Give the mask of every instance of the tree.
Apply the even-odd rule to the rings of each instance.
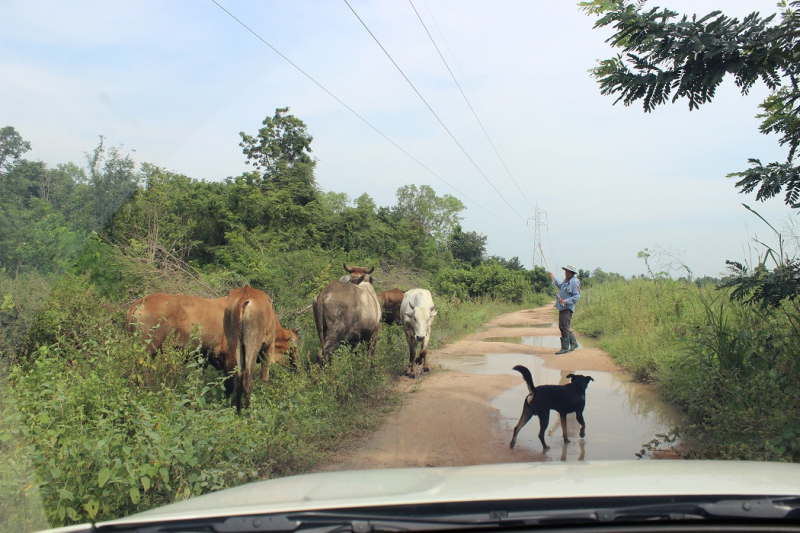
[[[85,154],[87,162],[89,186],[87,204],[93,206],[94,225],[99,228],[105,225],[115,214],[120,207],[127,202],[137,189],[141,176],[135,170],[135,163],[129,155],[123,155],[120,147],[105,147],[105,137],[100,136],[100,141],[97,147],[90,153]]]
[[[775,15],[761,17],[756,11],[740,21],[716,10],[702,17],[684,15],[678,20],[678,13],[665,8],[644,9],[646,1],[614,0],[593,0],[579,3],[583,10],[592,15],[600,15],[594,27],[613,26],[616,32],[607,42],[623,51],[624,55],[601,61],[591,74],[599,81],[602,95],[619,95],[615,103],[621,101],[627,106],[641,99],[645,112],[650,112],[658,105],[686,98],[691,110],[712,101],[718,87],[726,75],[731,75],[743,94],[747,93],[759,79],[773,92],[759,107],[765,111],[757,116],[763,120],[759,130],[764,134],[775,133],[781,135],[779,143],[788,147],[787,160],[764,165],[758,158],[749,158],[750,169],[728,175],[740,178],[735,184],[742,194],[757,190],[757,200],[762,201],[785,192],[784,202],[793,208],[800,208],[800,171],[796,152],[800,139],[800,91],[798,87],[800,40],[800,0],[783,1],[780,21],[775,21]]]
[[[487,260],[487,262],[493,262],[498,264],[509,270],[525,270],[524,266],[521,262],[518,256],[515,256],[510,259],[506,259],[503,257],[495,255],[491,255]]]
[[[724,77],[730,74],[744,95],[761,79],[772,92],[759,106],[762,110],[760,131],[765,134],[778,133],[780,145],[789,147],[786,160],[765,165],[757,158],[749,158],[750,169],[727,175],[739,178],[735,185],[742,194],[757,191],[757,200],[763,201],[783,193],[785,204],[793,208],[800,208],[800,167],[797,160],[797,148],[800,143],[800,90],[798,86],[800,42],[800,0],[782,1],[779,5],[782,9],[780,21],[773,15],[766,17],[753,13],[739,20],[714,11],[700,18],[683,16],[677,21],[678,12],[660,8],[645,9],[646,0],[592,0],[579,3],[586,13],[600,16],[594,27],[614,26],[616,33],[607,41],[625,53],[603,61],[591,72],[599,81],[602,95],[620,94],[615,102],[623,101],[626,106],[641,100],[646,113],[659,105],[685,98],[691,110],[711,101]],[[727,261],[734,276],[722,285],[735,288],[731,297],[770,308],[778,308],[785,299],[793,301],[800,292],[800,268],[797,262],[780,256],[772,273],[768,273],[764,262],[775,254],[767,253],[755,268],[749,269],[737,262]],[[647,262],[649,255],[646,249],[638,255]]]
[[[306,124],[295,116],[288,114],[289,107],[276,109],[274,116],[265,118],[257,135],[252,136],[242,132],[238,133],[242,140],[239,144],[247,158],[246,164],[252,164],[261,174],[261,187],[263,191],[280,192],[283,197],[297,204],[304,206],[314,200],[318,194],[318,188],[314,176],[315,161],[310,156],[313,137],[308,134]]]
[[[449,240],[449,245],[453,258],[472,267],[476,267],[482,263],[485,252],[487,236],[473,232],[464,232],[459,224],[457,224],[451,234]]]
[[[7,126],[0,129],[0,173],[2,173],[3,168],[7,161],[17,162],[23,154],[31,150],[31,146],[29,142],[24,140],[20,134],[11,126]]]
[[[439,244],[445,243],[453,230],[463,218],[460,213],[466,209],[461,201],[450,195],[437,196],[433,188],[427,185],[418,186],[414,185],[406,185],[397,189],[397,204],[394,210],[396,216],[421,224],[425,231],[431,234]]]

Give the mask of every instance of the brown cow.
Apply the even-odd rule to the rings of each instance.
[[[151,355],[160,349],[170,331],[174,331],[177,344],[187,347],[194,331],[197,335],[196,341],[200,346],[201,351],[215,368],[225,371],[224,364],[227,353],[227,345],[223,329],[222,319],[228,297],[212,299],[191,296],[160,293],[154,293],[134,302],[127,314],[127,328],[130,333],[141,332]]]
[[[397,288],[395,288],[377,294],[378,299],[381,304],[383,311],[381,320],[390,326],[394,324],[403,325],[403,320],[401,314],[401,306],[405,292]]]
[[[276,315],[275,328],[276,334],[274,344],[274,353],[277,358],[277,362],[281,361],[283,355],[287,354],[289,357],[291,368],[296,370],[298,367],[298,357],[299,333],[297,329],[291,329],[283,328],[278,321]],[[261,351],[257,362],[261,362],[261,378],[263,382],[268,382],[269,378],[269,370],[270,362],[264,357],[265,352]]]
[[[228,374],[236,367],[236,361],[228,356],[228,346],[223,327],[223,319],[228,297],[210,299],[191,296],[155,293],[136,301],[130,308],[127,314],[127,328],[132,333],[140,331],[147,344],[148,351],[152,356],[159,350],[170,331],[174,331],[177,344],[183,347],[188,345],[193,332],[197,335],[196,340],[203,354],[214,368]],[[293,367],[297,367],[298,330],[282,328],[276,318],[275,325],[276,334],[274,354],[279,361],[282,354],[288,354]],[[268,382],[270,361],[260,353],[261,379]],[[226,380],[225,385],[228,396],[233,392],[233,382]]]
[[[229,292],[223,319],[223,327],[229,351],[228,356],[229,364],[238,367],[234,374],[234,402],[238,413],[243,408],[250,408],[253,372],[260,352],[266,349],[266,363],[270,364],[278,359],[275,349],[276,327],[277,321],[270,297],[265,292],[247,286],[235,289]]]
[[[354,283],[345,283],[335,281],[326,286],[314,299],[313,310],[321,347],[321,359],[323,363],[328,361],[332,352],[343,342],[354,344],[360,341],[368,341],[370,345],[370,356],[374,355],[381,316],[381,307],[374,290],[370,274],[364,274]]]
[[[343,268],[349,273],[341,277],[339,281],[344,282],[359,283],[359,280],[363,275],[371,275],[374,270],[374,265],[368,269],[364,267],[360,267],[356,266],[350,267],[345,263],[343,263]],[[372,278],[370,277],[370,284]]]

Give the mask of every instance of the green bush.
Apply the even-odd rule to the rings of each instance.
[[[509,301],[515,303],[522,303],[532,292],[529,278],[524,271],[510,270],[496,263],[481,265],[470,270],[465,269],[449,268],[440,270],[433,280],[435,289],[438,293],[463,299],[474,298],[485,298]]]

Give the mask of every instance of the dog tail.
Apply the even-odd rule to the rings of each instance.
[[[522,365],[518,365],[513,367],[513,369],[521,373],[523,378],[527,384],[530,394],[534,394],[534,384],[532,376],[528,368]]]

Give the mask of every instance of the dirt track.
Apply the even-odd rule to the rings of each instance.
[[[541,356],[548,367],[565,370],[579,368],[590,371],[622,372],[605,353],[597,349],[583,349],[556,357],[553,349],[499,342],[482,342],[484,338],[529,335],[559,335],[557,328],[540,326],[557,322],[557,314],[552,306],[501,315],[487,323],[477,332],[457,342],[430,353],[432,373],[415,381],[403,377],[397,386],[403,397],[400,405],[377,431],[365,437],[320,469],[324,471],[381,468],[438,466],[460,466],[477,464],[540,461],[545,459],[541,453],[509,448],[510,435],[501,431],[498,413],[490,402],[506,390],[519,384],[520,378],[508,375],[474,375],[443,368],[438,361],[444,356],[490,353],[529,353]]]

